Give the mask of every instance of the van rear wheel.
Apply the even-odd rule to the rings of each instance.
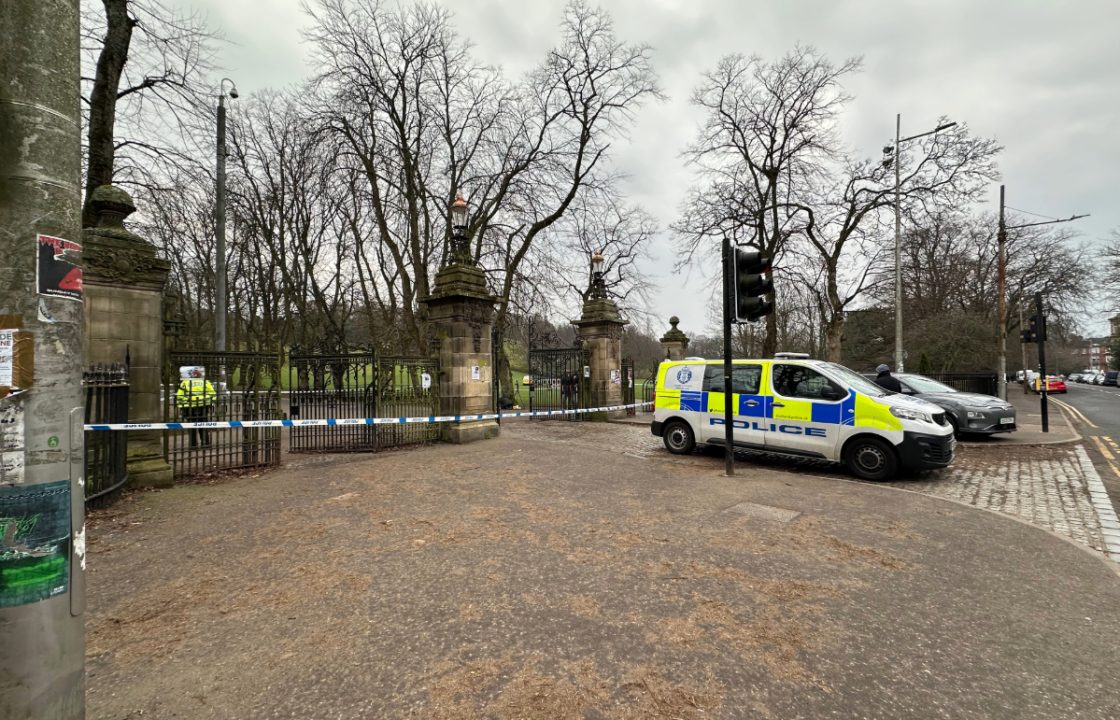
[[[894,449],[887,443],[879,438],[871,437],[860,437],[849,443],[845,450],[845,463],[850,472],[861,479],[873,481],[883,481],[892,479],[895,475],[898,467],[898,461]]]
[[[695,446],[694,434],[689,424],[681,420],[672,420],[665,425],[662,432],[663,441],[667,449],[673,454],[689,454],[694,450]]]

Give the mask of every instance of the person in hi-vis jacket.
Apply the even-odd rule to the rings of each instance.
[[[211,411],[217,396],[214,386],[205,378],[205,368],[197,366],[182,369],[181,374],[182,378],[176,393],[176,405],[184,422],[206,422],[210,420]],[[190,447],[197,447],[200,438],[203,446],[210,446],[210,431],[206,429],[190,429]]]

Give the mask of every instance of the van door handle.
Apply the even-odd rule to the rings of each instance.
[[[775,407],[780,408],[784,407],[784,404],[777,402],[773,402],[771,407]]]
[[[750,407],[754,407],[760,404],[756,401],[752,400],[748,400],[744,404]]]

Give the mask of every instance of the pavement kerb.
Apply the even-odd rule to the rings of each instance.
[[[882,485],[840,477],[828,476],[811,476],[815,479],[833,481],[840,481],[864,488],[872,488],[876,490],[902,492],[945,503],[956,505],[966,509],[978,511],[990,514],[1004,520],[1010,520],[1046,534],[1054,538],[1070,544],[1104,564],[1120,582],[1120,564],[1099,552],[1068,537],[1020,518],[994,510],[975,506],[959,500],[931,495],[914,490],[888,485]]]

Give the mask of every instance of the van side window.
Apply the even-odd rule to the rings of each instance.
[[[743,394],[754,395],[759,393],[762,370],[762,365],[734,365],[732,369],[732,386],[734,394]],[[720,365],[706,365],[704,391],[724,393],[724,367]]]
[[[786,397],[795,398],[835,400],[847,395],[837,385],[815,370],[806,366],[776,364],[773,368],[773,385],[775,392]]]

